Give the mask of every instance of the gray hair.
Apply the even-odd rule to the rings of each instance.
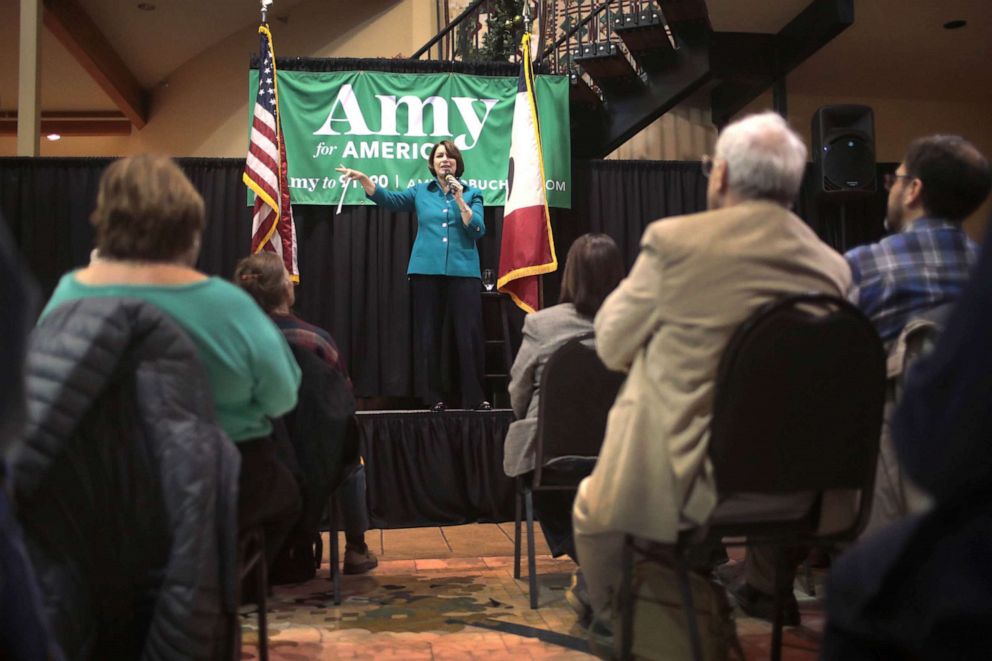
[[[715,149],[715,157],[727,162],[729,189],[745,199],[769,199],[788,205],[797,198],[806,165],[807,149],[802,141],[781,116],[772,111],[748,116],[730,124],[719,134]]]

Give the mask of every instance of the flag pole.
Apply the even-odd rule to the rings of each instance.
[[[531,4],[528,0],[524,0],[522,11],[524,33],[529,34],[531,30],[532,21]],[[544,291],[545,288],[544,275],[542,274],[537,276],[538,290],[538,309],[543,309],[545,296]],[[530,58],[530,53],[529,48],[521,48],[521,58]]]
[[[261,0],[261,23],[266,25],[267,21],[268,7],[272,4],[273,0]]]

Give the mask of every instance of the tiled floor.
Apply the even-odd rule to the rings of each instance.
[[[563,597],[573,567],[571,561],[551,559],[542,539],[538,548],[539,610],[529,610],[526,579],[513,580],[512,525],[479,525],[370,532],[366,539],[380,558],[380,566],[368,575],[342,577],[343,604],[334,607],[326,560],[316,579],[303,584],[277,587],[269,603],[269,658],[286,660],[352,658],[361,659],[589,659],[582,630]],[[783,659],[815,660],[823,617],[818,602],[799,593],[804,626],[786,630]],[[771,625],[738,614],[737,628],[748,659],[768,659]],[[251,606],[242,609],[244,642],[243,659],[257,658],[257,634],[255,614]]]

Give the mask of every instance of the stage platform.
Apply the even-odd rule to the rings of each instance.
[[[477,522],[494,523],[512,521],[514,517],[514,481],[503,473],[503,443],[507,429],[515,417],[510,409],[483,411],[450,409],[441,413],[426,411],[360,411],[356,415],[361,436],[361,451],[366,465],[367,495],[372,528],[397,528],[454,525]]]

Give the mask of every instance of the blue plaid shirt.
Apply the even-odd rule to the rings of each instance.
[[[960,294],[978,257],[979,246],[967,237],[960,224],[941,219],[919,218],[903,231],[888,237],[877,243],[855,248],[845,254],[852,272],[852,287],[848,296],[871,320],[886,345],[896,339],[904,327],[914,316],[955,300]]]

